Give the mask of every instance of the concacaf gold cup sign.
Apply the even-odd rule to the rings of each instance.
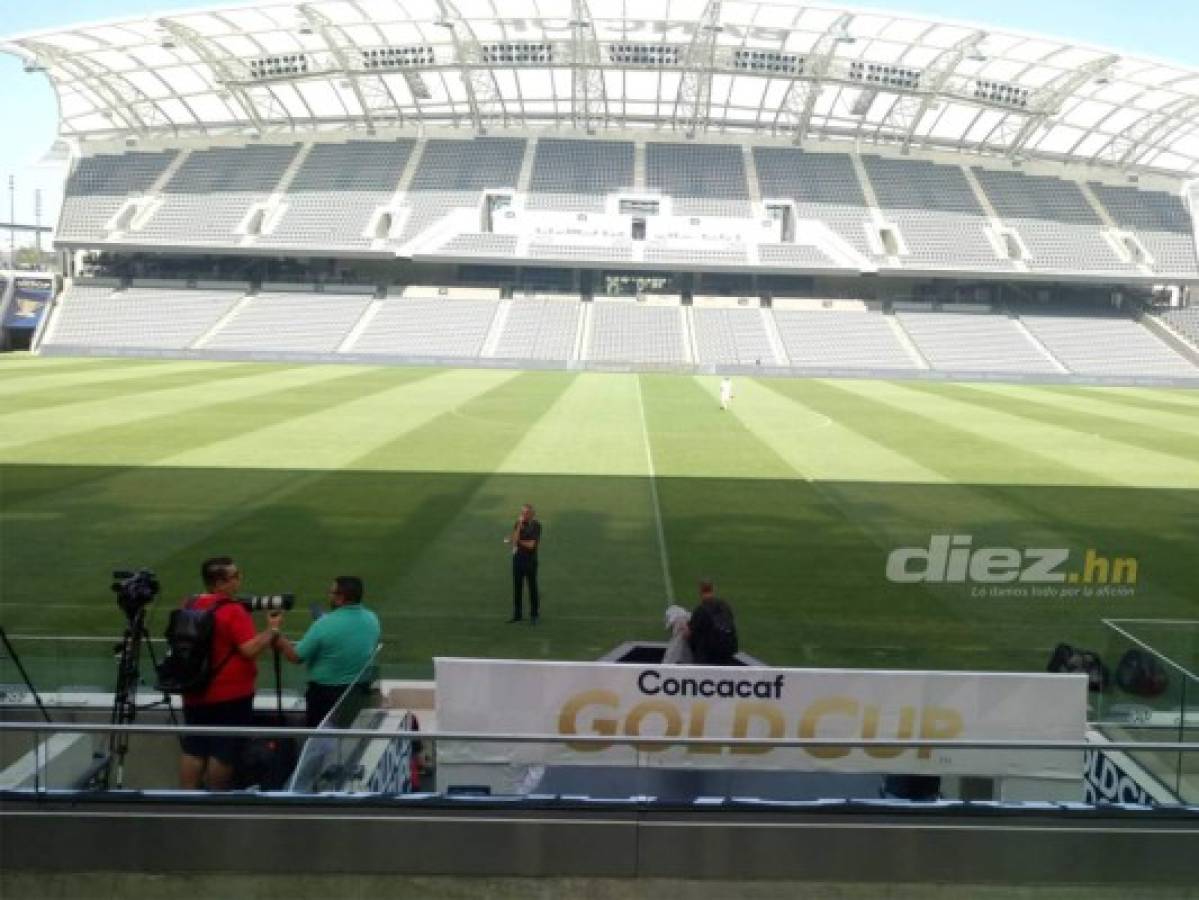
[[[494,660],[438,659],[435,664],[439,729],[474,733],[611,737],[612,741],[565,741],[555,744],[481,744],[460,751],[472,760],[493,762],[766,769],[1071,777],[1081,772],[1080,752],[881,747],[684,744],[684,739],[1008,740],[1081,741],[1085,735],[1086,677],[1032,674],[646,666],[599,663],[552,663]]]

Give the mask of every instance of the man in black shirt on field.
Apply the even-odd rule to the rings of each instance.
[[[530,623],[536,625],[539,618],[539,596],[537,579],[538,551],[541,535],[541,524],[535,517],[535,510],[530,504],[524,504],[509,539],[512,547],[513,597],[513,614],[509,622],[521,621],[523,617],[522,599],[524,581],[528,581],[530,598]]]

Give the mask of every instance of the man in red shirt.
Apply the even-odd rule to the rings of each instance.
[[[256,659],[277,637],[282,620],[282,613],[271,612],[267,628],[257,634],[251,614],[235,599],[241,584],[241,572],[231,557],[216,557],[205,560],[200,571],[207,592],[189,602],[194,609],[213,608],[215,621],[212,649],[213,678],[203,691],[182,696],[185,724],[199,726],[251,727],[257,670]],[[184,789],[228,790],[244,740],[233,736],[187,735],[182,738],[180,782]]]

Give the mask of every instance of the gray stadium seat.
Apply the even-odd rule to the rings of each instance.
[[[681,308],[676,306],[655,307],[627,301],[597,301],[592,304],[591,334],[585,357],[593,361],[658,364],[682,364],[687,362],[687,353],[683,339]]]

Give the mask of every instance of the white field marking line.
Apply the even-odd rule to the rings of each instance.
[[[491,416],[473,416],[466,412],[459,412],[456,406],[446,414],[451,415],[465,422],[474,422],[512,430],[530,430],[525,425],[513,423],[507,419],[495,418]],[[821,421],[813,424],[790,428],[786,427],[771,429],[771,433],[784,437],[795,437],[810,434],[821,429],[831,427],[832,419],[819,412],[813,414],[821,417]],[[665,437],[672,437],[693,435],[695,431],[666,429],[657,432]],[[604,434],[622,436],[633,434],[634,428],[604,428]],[[642,429],[639,424],[635,430],[639,435]],[[760,476],[736,476],[741,477],[756,478]]]
[[[1160,651],[1121,628],[1111,620],[1101,620],[1111,628],[1152,654],[1159,657],[1163,660],[1168,663],[1185,676],[1192,678],[1199,677]]]
[[[57,603],[38,603],[36,609],[75,609],[94,610],[102,607],[102,604]],[[29,609],[31,605],[27,602],[0,602],[0,608],[8,607]]]
[[[122,638],[116,633],[110,636],[84,635],[62,635],[8,634],[9,639],[15,642],[57,644],[104,644],[119,648]],[[655,620],[655,616],[554,615],[553,621],[586,623],[603,622],[622,622],[642,627]],[[460,616],[424,613],[408,615],[378,615],[382,623],[416,619],[428,620],[447,619],[460,622]],[[493,621],[480,621],[481,627],[476,631],[493,633]],[[150,635],[150,644],[165,645],[167,639]],[[868,648],[901,651],[910,648],[904,647],[888,648]],[[288,629],[285,622],[284,633],[296,634],[297,629]]]
[[[110,636],[80,635],[43,635],[13,634],[8,636],[12,640],[50,642],[101,642],[109,644],[121,644],[121,637],[116,635]],[[164,643],[166,638],[150,637],[151,642]]]
[[[656,475],[648,432],[643,399],[640,374],[635,375],[642,434],[648,469],[650,490],[653,507],[662,574],[667,596],[667,605],[673,605],[676,601],[674,588],[671,576],[659,499],[656,484]]]

